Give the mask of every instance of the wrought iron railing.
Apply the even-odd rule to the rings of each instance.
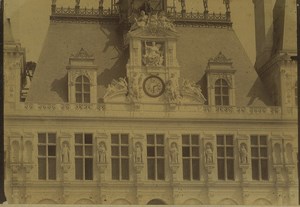
[[[219,22],[230,21],[229,17],[228,19],[228,14],[220,14],[222,13],[217,14],[213,13],[212,14],[206,13],[208,14],[197,12],[189,12],[185,13],[173,11],[168,11],[167,16],[172,19],[177,20],[194,20],[211,21],[217,21]]]
[[[90,8],[92,9],[82,8],[80,9],[76,8],[72,8],[68,7],[68,8],[61,7],[59,8],[55,8],[52,13],[52,15],[61,16],[83,16],[96,17],[100,16],[109,17],[118,17],[119,15],[119,14],[118,10],[104,9],[98,9]]]

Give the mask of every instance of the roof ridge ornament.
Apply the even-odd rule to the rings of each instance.
[[[164,11],[160,11],[157,16],[157,14],[146,15],[145,11],[142,10],[140,14],[137,18],[135,17],[134,16],[134,21],[135,21],[132,25],[129,32],[131,32],[138,29],[146,29],[154,33],[160,30],[169,30],[175,32],[176,32],[175,26],[171,20],[167,18]]]
[[[226,58],[226,56],[220,51],[216,57],[212,58],[210,58],[208,62],[211,63],[232,63],[232,60],[230,58]]]

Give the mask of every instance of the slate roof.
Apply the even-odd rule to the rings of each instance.
[[[37,66],[31,87],[26,101],[40,103],[62,103],[68,101],[68,89],[67,72],[66,67],[68,63],[70,55],[76,53],[82,48],[95,57],[95,63],[98,67],[98,101],[100,102],[105,92],[105,88],[114,79],[126,76],[126,66],[129,54],[128,51],[122,49],[122,34],[118,29],[118,25],[104,25],[96,23],[69,23],[65,22],[59,23],[51,22],[49,27],[47,36]],[[176,27],[179,35],[177,46],[177,58],[179,63],[182,68],[181,73],[181,77],[201,83],[203,92],[204,90],[205,80],[204,75],[209,58],[214,57],[221,51],[226,57],[232,59],[234,68],[236,69],[235,79],[236,97],[236,105],[239,106],[259,105],[264,106],[270,103],[269,97],[252,64],[235,33],[232,29],[216,28]]]

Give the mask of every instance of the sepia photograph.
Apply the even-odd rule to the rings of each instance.
[[[3,10],[3,28],[4,158],[4,182],[5,204],[142,205],[208,205],[299,206],[298,147],[297,17],[297,0],[5,0],[2,4]]]

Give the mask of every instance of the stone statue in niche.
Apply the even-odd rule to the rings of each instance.
[[[144,28],[146,25],[148,20],[148,16],[144,13],[146,12],[142,10],[139,17],[137,18],[135,18],[135,23],[131,26],[130,31],[133,31],[139,28]]]
[[[130,91],[129,91],[131,99],[134,101],[138,101],[141,97],[142,95],[141,90],[142,92],[142,85],[143,77],[142,73],[139,77],[137,73],[135,73],[132,77],[132,79],[130,87]]]
[[[61,155],[61,159],[62,163],[69,163],[70,161],[70,154],[69,152],[70,150],[67,142],[63,142],[61,152],[62,152]]]
[[[173,164],[177,164],[178,162],[178,151],[177,144],[174,142],[172,142],[170,149],[170,153],[171,163]]]
[[[135,157],[134,155],[135,159],[135,163],[138,164],[142,163],[142,147],[141,142],[140,144],[139,142],[135,144]]]
[[[211,143],[207,143],[205,146],[205,160],[206,164],[213,164],[213,154],[212,145]]]
[[[143,56],[143,62],[145,66],[162,66],[164,60],[163,56],[162,45],[157,43],[153,41],[150,46],[145,41],[145,53]]]
[[[19,162],[19,143],[17,141],[13,141],[12,145],[11,158],[12,162]]]
[[[275,158],[274,156],[275,160],[274,158],[275,164],[281,164],[281,149],[279,144],[277,142],[274,146],[274,151],[275,155],[274,153]]]
[[[169,101],[169,102],[173,103],[180,102],[181,98],[182,98],[179,92],[179,85],[178,80],[175,75],[176,74],[171,74],[171,76],[167,83],[167,94]]]
[[[293,149],[291,144],[289,142],[286,146],[286,153],[287,163],[289,164],[293,164]]]
[[[32,147],[32,143],[30,141],[26,141],[25,146],[24,154],[24,158],[23,161],[28,163],[32,162],[32,149],[33,151]]]
[[[100,142],[98,145],[98,162],[104,164],[102,163],[106,163],[106,147],[104,142]]]
[[[245,143],[242,143],[240,146],[240,160],[241,164],[246,164],[248,163],[248,159],[247,148]]]

